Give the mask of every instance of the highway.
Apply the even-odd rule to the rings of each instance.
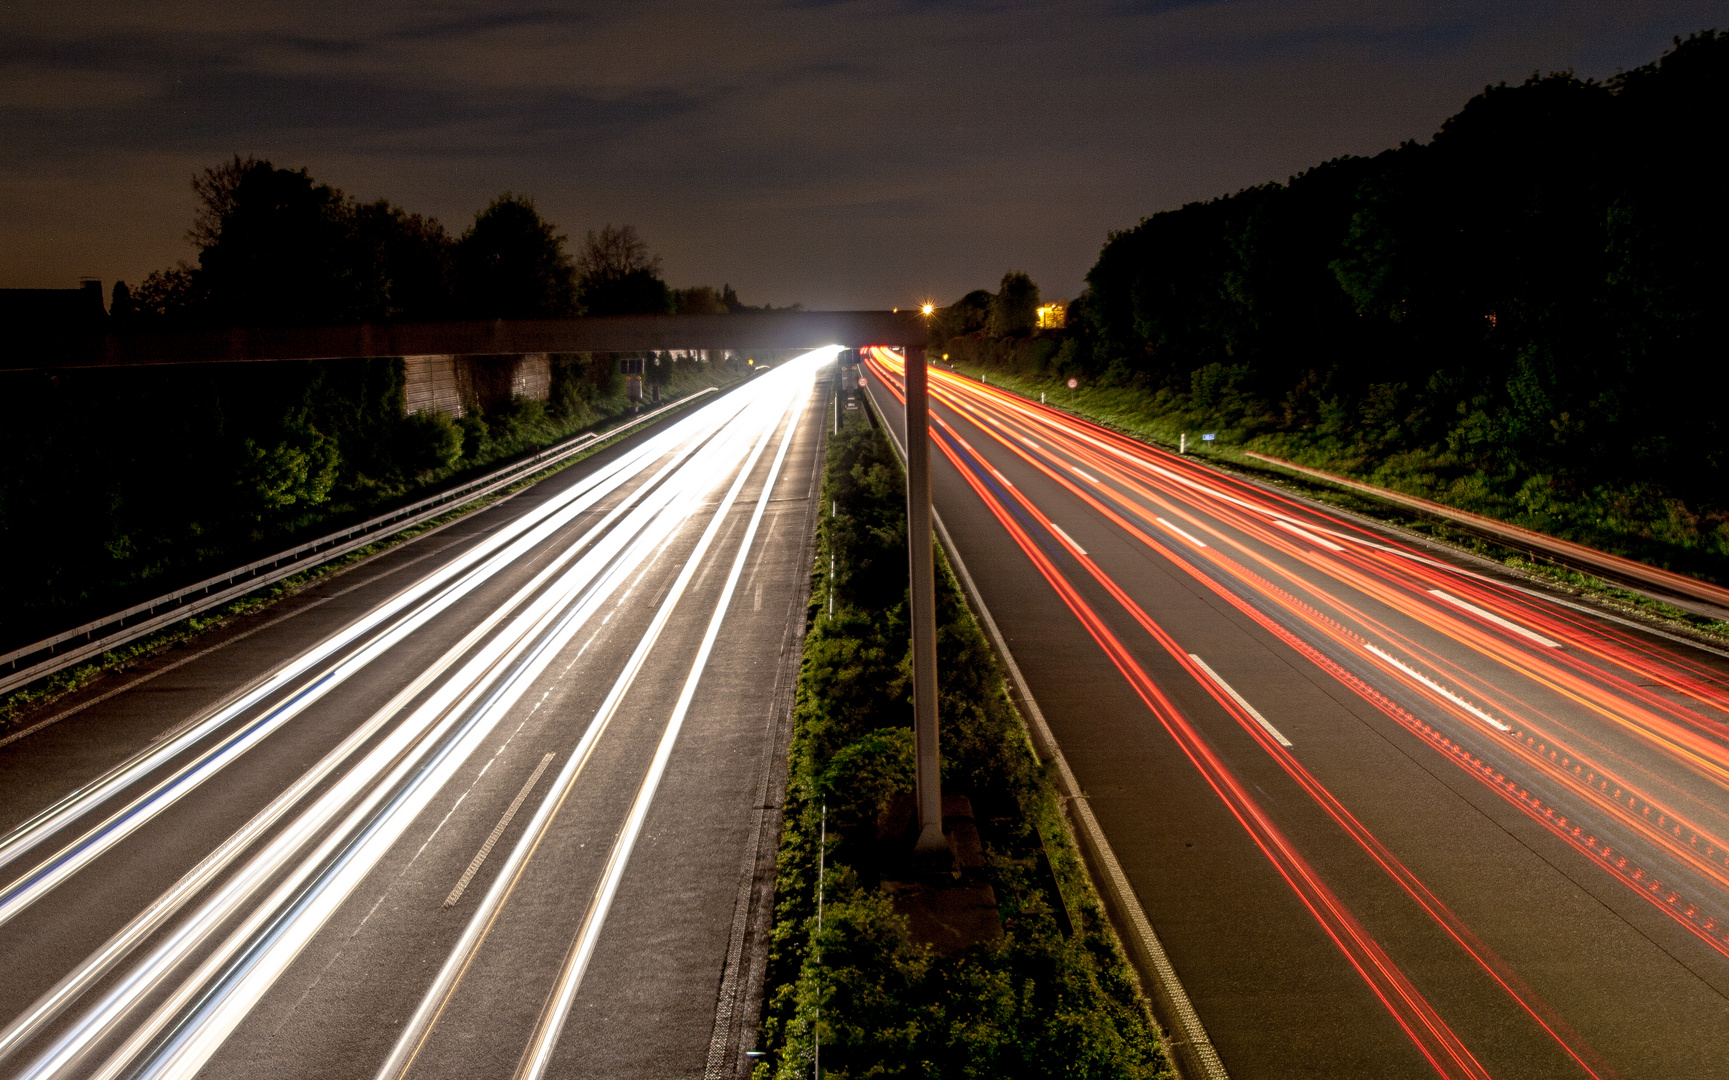
[[[791,686],[796,674],[828,398],[825,349],[790,362],[518,494],[303,592],[150,678],[0,750],[0,1075],[32,1078],[582,1076],[734,1076],[749,1038],[753,965],[760,965]]]
[[[1472,564],[941,369],[931,369],[934,505],[1230,1077],[1717,1078],[1729,1075],[1729,665],[1723,656],[1604,618]],[[867,390],[902,439],[898,354],[877,348],[865,363]]]

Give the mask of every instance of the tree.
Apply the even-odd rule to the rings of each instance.
[[[469,317],[518,319],[566,317],[582,313],[576,293],[576,271],[564,247],[568,239],[538,213],[531,198],[506,191],[488,205],[456,244],[454,255],[458,307]]]
[[[352,207],[350,215],[359,265],[354,268],[365,292],[362,317],[379,320],[432,321],[448,318],[453,295],[453,242],[438,219],[410,213],[382,199]]]
[[[675,298],[661,277],[659,257],[652,254],[633,226],[608,224],[599,233],[588,231],[584,252],[578,259],[579,293],[584,308],[592,315],[656,314],[671,313]]]
[[[673,290],[674,314],[692,315],[727,314],[728,309],[712,286],[698,286],[689,288]]]
[[[1001,337],[1021,336],[1030,333],[1036,325],[1039,290],[1026,273],[1011,270],[1003,276],[998,292],[992,299],[986,329],[992,336]]]
[[[193,182],[201,204],[190,238],[201,247],[194,276],[207,321],[232,326],[306,325],[349,321],[364,316],[364,295],[352,270],[354,255],[347,200],[339,190],[314,181],[305,170],[275,169],[268,161],[235,158],[230,164],[208,170]]]
[[[980,289],[971,291],[953,303],[937,310],[933,321],[932,341],[942,341],[974,333],[985,329],[993,303],[993,293]]]

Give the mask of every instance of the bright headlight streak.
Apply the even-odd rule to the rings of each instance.
[[[507,548],[456,581],[387,630],[273,707],[269,712],[242,727],[0,891],[0,926],[179,800],[471,591],[618,486],[591,489],[586,497],[573,500]],[[639,486],[616,508],[571,545],[574,550],[589,540],[697,449],[701,442],[693,441],[645,484]]]
[[[467,687],[470,701],[484,689],[485,680],[475,681],[501,663],[498,644],[512,638],[507,631],[423,706],[309,813],[302,816],[196,916],[164,944],[26,1074],[43,1076],[73,1063],[90,1042],[112,1028],[136,999],[157,985],[190,948],[196,947],[217,924],[236,913],[252,890],[276,872],[292,852],[379,775],[395,756],[427,732],[427,724],[452,707],[452,699]],[[668,524],[636,537],[635,552],[642,555],[676,525],[676,514],[687,514],[701,497],[700,492],[713,484],[712,464],[707,457],[681,469],[682,483],[664,486],[622,526],[612,531],[564,579],[512,623],[518,625],[533,612],[546,613],[569,595],[569,586],[591,579],[597,566],[616,559],[625,540],[643,528],[628,521],[660,516]],[[575,626],[590,616],[628,573],[629,565],[619,564],[576,615]],[[363,804],[362,810],[375,806],[399,776],[395,774]],[[421,753],[454,721],[449,718],[421,742]],[[751,393],[727,422],[736,431],[736,413],[757,396]],[[673,517],[667,517],[667,504],[679,498]],[[314,855],[302,869],[317,864],[319,856]],[[334,839],[320,850],[326,856]]]
[[[0,867],[30,848],[174,758],[429,593],[456,579],[448,588],[460,591],[444,602],[448,604],[630,480],[648,462],[671,451],[679,443],[708,437],[721,419],[731,417],[746,402],[723,399],[714,405],[730,404],[716,416],[703,416],[705,408],[614,464],[499,529],[497,533],[405,589],[356,621],[299,655],[224,706],[171,738],[155,744],[67,795],[0,837]],[[334,672],[326,672],[279,703],[278,708],[300,707],[331,689]],[[508,543],[507,552],[493,555]]]
[[[574,786],[594,746],[611,721],[693,576],[698,572],[701,552],[710,544],[724,514],[717,514],[698,542],[698,552],[687,559],[653,619],[573,751],[531,818],[456,942],[377,1074],[380,1080],[399,1077],[411,1068],[422,1046],[511,895],[522,873]],[[773,378],[783,382],[807,370],[805,362],[833,357],[829,349],[801,357],[778,370]],[[758,450],[740,470],[725,501],[730,504],[757,460]],[[808,393],[808,381],[793,379],[793,394],[803,387]],[[772,426],[764,434],[764,442],[773,432]],[[790,443],[790,432],[783,449]]]
[[[624,826],[614,844],[600,883],[578,936],[562,968],[517,1070],[516,1080],[542,1080],[597,942],[614,898],[705,669],[747,561],[752,552],[753,542],[795,433],[800,413],[796,400],[785,433],[695,657],[645,777],[641,783]]]
[[[58,984],[0,1033],[0,1060],[28,1040],[167,919],[201,887],[227,867],[259,835],[386,723],[513,611],[531,598],[586,545],[575,543],[526,584],[307,773]],[[238,905],[262,880],[259,872],[272,873],[302,841],[329,823],[343,805],[378,774],[377,763],[391,760],[389,755],[370,759],[351,773],[338,789],[306,813],[253,862],[253,871],[229,883],[216,901],[193,919],[183,933],[231,916]],[[662,467],[642,490],[651,494],[632,509],[634,500],[626,500],[605,515],[589,533],[601,532],[606,539],[592,548],[564,584],[582,587],[619,558],[620,545],[643,530],[678,494],[678,487],[656,482],[686,460],[682,456]],[[436,704],[450,702],[463,681],[460,676],[437,693],[423,713],[436,716]],[[411,723],[390,738],[393,751],[407,745],[422,730]],[[160,951],[144,967],[159,970],[179,957]],[[604,598],[616,584],[619,570],[596,586],[596,598]],[[670,530],[664,527],[645,534],[649,545]],[[639,554],[646,542],[639,539],[632,550]],[[622,559],[629,564],[632,552],[625,552]],[[200,940],[195,933],[182,940]]]
[[[567,595],[556,586],[513,620],[514,635],[508,627],[394,731],[365,759],[222,888],[220,892],[137,967],[24,1075],[55,1075],[75,1065],[85,1049],[115,1028],[135,1004],[156,988],[223,923],[241,912],[254,891],[274,876],[295,852],[371,785],[376,784],[342,826],[301,863],[298,871],[230,938],[228,953],[244,945],[249,935],[331,856],[338,846],[391,791],[485,691],[491,675],[532,642],[522,624],[541,625]],[[573,633],[602,606],[631,570],[628,563],[615,560],[615,566],[575,615]],[[649,548],[664,530],[638,535],[638,548]],[[176,1000],[189,999],[202,983],[195,975]],[[218,969],[227,951],[213,956],[204,982]],[[614,558],[616,550],[593,552],[596,561]],[[666,514],[665,499],[649,511],[658,515]],[[589,567],[568,572],[590,577]],[[379,779],[394,763],[398,767],[380,783]]]

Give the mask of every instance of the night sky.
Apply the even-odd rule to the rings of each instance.
[[[1729,0],[1618,2],[1138,2],[1050,4],[924,0],[695,3],[691,2],[366,4],[312,0],[283,4],[7,1],[0,9],[0,287],[74,287],[81,276],[132,281],[190,255],[191,173],[237,152],[300,168],[361,198],[387,197],[460,233],[489,198],[507,188],[528,195],[573,238],[610,222],[637,225],[675,286],[730,282],[747,302],[884,308],[991,286],[1010,267],[1030,272],[1048,297],[1076,294],[1107,233],[1163,209],[1287,175],[1324,159],[1425,139],[1483,85],[1563,68],[1597,79],[1657,58],[1675,35],[1729,23]]]

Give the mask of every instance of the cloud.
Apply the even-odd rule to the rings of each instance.
[[[1729,21],[1729,0],[1633,3],[1203,0],[1088,0],[1060,5],[980,0],[839,0],[832,2],[435,3],[414,5],[16,2],[0,10],[0,200],[0,284],[68,285],[79,273],[133,278],[182,256],[191,171],[237,152],[273,158],[364,197],[386,196],[459,229],[498,190],[528,191],[569,232],[630,220],[660,249],[675,283],[729,281],[755,300],[891,307],[914,293],[951,297],[1025,266],[1050,294],[1074,293],[1108,231],[1170,206],[1285,176],[1319,160],[1425,138],[1483,84],[1569,66],[1598,77],[1655,58],[1673,35]]]

